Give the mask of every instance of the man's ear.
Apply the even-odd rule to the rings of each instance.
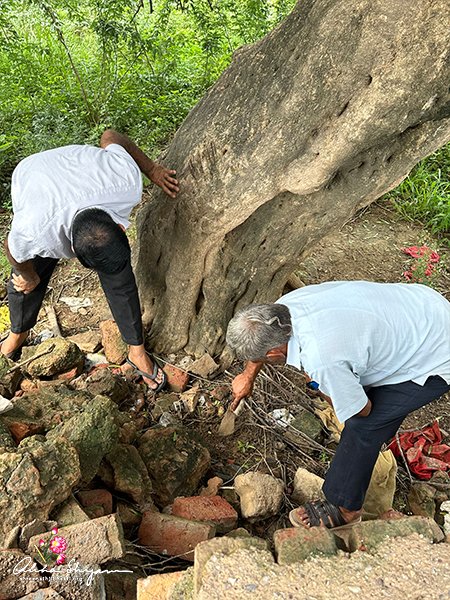
[[[286,355],[286,345],[281,345],[279,346],[269,350],[266,354],[266,358],[277,357],[285,357]]]

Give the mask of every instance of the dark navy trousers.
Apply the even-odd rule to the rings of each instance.
[[[325,496],[332,504],[354,511],[361,509],[376,461],[382,445],[394,437],[405,417],[410,413],[437,399],[450,390],[450,386],[440,376],[433,376],[428,378],[424,386],[409,381],[402,383],[369,388],[365,391],[372,404],[371,413],[366,417],[353,416],[346,421],[337,450],[325,478],[323,489]]]
[[[141,315],[141,310],[136,282],[129,260],[123,270],[117,273],[109,274],[98,272],[99,279],[115,321],[125,342],[130,345],[141,345],[143,341],[143,335]],[[11,277],[7,287],[11,324],[11,332],[20,333],[30,330],[36,323],[49,281],[58,262],[58,259],[38,257],[33,260],[35,269],[41,280],[38,286],[29,294],[15,291]]]

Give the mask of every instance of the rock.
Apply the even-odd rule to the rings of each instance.
[[[150,510],[153,506],[153,502],[151,497],[152,491],[152,484],[146,466],[137,449],[131,445],[118,444],[106,457],[106,460],[112,468],[113,476],[113,486],[116,491],[127,494],[143,509]]]
[[[107,397],[117,404],[121,402],[125,399],[130,396],[131,391],[128,384],[124,378],[111,372],[110,368],[98,368],[90,375],[89,375],[85,381],[86,388],[89,393],[94,396],[98,395],[102,395]]]
[[[178,571],[176,572],[153,575],[144,579],[138,579],[137,584],[137,600],[169,600],[171,593],[175,586],[184,575],[184,571]]]
[[[239,538],[242,537],[247,538],[252,537],[252,536],[248,530],[242,527],[233,530],[228,533],[227,532],[227,537],[235,538]]]
[[[89,520],[88,515],[83,510],[74,496],[71,495],[67,500],[56,507],[52,514],[59,527],[64,527],[85,522]]]
[[[43,521],[36,519],[22,526],[19,537],[19,548],[26,553],[30,538],[39,534],[44,533],[48,531],[57,526],[57,523],[54,521]]]
[[[181,394],[180,399],[184,406],[185,410],[189,413],[193,413],[196,408],[201,395],[198,382],[196,382],[192,387]]]
[[[116,443],[119,430],[117,423],[118,415],[117,406],[110,400],[102,396],[97,396],[86,405],[82,413],[73,417],[66,422],[56,427],[46,435],[49,437],[62,436],[71,442],[78,452],[83,483],[88,483],[95,475],[104,456],[110,452]]]
[[[13,397],[19,385],[22,375],[19,368],[11,373],[7,372],[15,366],[14,362],[6,357],[5,355],[1,354],[0,357],[0,395],[9,399]]]
[[[134,526],[139,525],[142,519],[142,514],[137,509],[130,505],[124,502],[119,500],[117,503],[117,512],[123,525],[125,529],[130,528]]]
[[[91,490],[86,490],[78,492],[78,499],[81,505],[85,509],[94,505],[97,506],[101,506],[103,509],[103,515],[110,515],[113,511],[113,500],[112,496],[110,492],[104,489],[93,489]]]
[[[14,441],[10,431],[0,416],[0,453],[4,452],[15,451],[16,447],[17,447]]]
[[[128,348],[121,335],[116,323],[111,319],[109,319],[100,323],[100,329],[105,356],[110,363],[118,364],[119,365],[123,363],[127,357],[128,353]]]
[[[226,537],[216,538],[199,544],[195,550],[194,579],[194,597],[197,597],[202,585],[202,579],[206,564],[214,555],[227,556],[242,550],[249,550],[258,551],[258,557],[269,561],[273,566],[274,560],[272,555],[268,549],[268,545],[266,541],[259,538],[249,537],[232,538],[226,535]]]
[[[180,497],[175,499],[172,508],[171,514],[189,520],[212,523],[216,526],[216,530],[220,533],[225,533],[231,530],[237,525],[238,515],[234,509],[226,500],[219,496],[194,496],[192,497]]]
[[[37,354],[44,352],[52,346],[55,346],[49,353],[28,363],[23,369],[33,377],[49,377],[63,373],[75,368],[80,372],[84,364],[84,355],[78,347],[72,342],[60,337],[47,340],[35,346],[24,347],[22,353],[22,360],[26,360]]]
[[[18,600],[65,600],[64,597],[59,594],[52,588],[45,588],[22,597]]]
[[[283,435],[285,438],[295,442],[303,441],[304,440],[295,430],[300,431],[316,442],[320,439],[322,432],[322,424],[320,420],[308,411],[305,409],[301,408],[295,418],[290,424],[290,426]]]
[[[435,521],[429,518],[418,516],[389,520],[379,520],[367,521],[354,525],[350,532],[348,544],[350,551],[361,550],[372,552],[387,538],[406,537],[414,533],[421,535],[427,539],[434,542],[441,542],[444,536],[441,530]]]
[[[169,600],[194,600],[194,571],[193,567],[189,567],[189,568],[183,571],[183,575],[178,580],[171,589],[170,592]]]
[[[0,547],[3,547],[4,539],[15,525],[24,525],[35,519],[46,521],[51,510],[66,499],[70,494],[72,487],[78,483],[81,475],[78,456],[74,446],[64,438],[55,436],[52,440],[41,436],[33,436],[22,441],[16,452],[11,452],[0,454],[0,513],[2,517],[0,524]]]
[[[214,372],[219,368],[219,366],[210,355],[207,353],[193,363],[189,366],[189,371],[194,374],[206,379]]]
[[[100,332],[97,330],[91,330],[76,334],[67,338],[78,346],[80,350],[86,353],[93,353],[97,352],[100,348],[102,342]]]
[[[122,424],[120,428],[119,441],[122,444],[129,445],[133,444],[136,440],[138,436],[138,429],[137,425],[134,421],[130,421]]]
[[[84,565],[89,564],[100,564],[113,559],[122,558],[125,552],[122,526],[117,514],[113,514],[59,529],[58,535],[64,537],[67,543],[66,561],[74,560]],[[51,532],[30,538],[28,552],[34,554],[34,546],[37,546],[40,538],[46,541],[52,536]]]
[[[294,489],[291,496],[293,501],[300,505],[314,500],[325,499],[322,489],[324,479],[310,472],[306,469],[299,467],[295,473],[293,485]]]
[[[440,512],[445,514],[444,515],[444,526],[443,524],[444,532],[447,538],[450,536],[450,501],[446,501],[441,503],[440,508]],[[448,541],[450,540],[445,540]]]
[[[37,390],[30,392],[15,400],[15,406],[11,411],[0,417],[0,421],[5,424],[19,441],[27,436],[45,432],[77,415],[82,413],[87,403],[91,401],[91,397],[83,392],[70,390],[66,385],[59,383],[52,386],[42,386]]]
[[[124,572],[124,569],[129,570],[134,567],[130,564],[130,555],[126,554],[124,558],[120,561],[111,562],[106,565],[107,569],[113,571],[119,571],[104,574],[106,596],[106,600],[136,600],[137,583],[140,577],[142,577],[143,573],[137,572]]]
[[[434,518],[436,509],[435,500],[436,490],[431,486],[424,483],[422,484],[413,484],[408,495],[408,501],[411,512],[416,515],[432,518]]]
[[[105,597],[105,588],[104,575],[100,573],[101,567],[96,564],[89,564],[83,563],[81,568],[78,564],[79,571],[75,568],[69,570],[65,565],[56,568],[50,579],[50,586],[59,593],[66,600],[103,600]]]
[[[269,475],[256,472],[249,472],[236,476],[234,484],[235,490],[240,497],[241,511],[243,517],[251,519],[264,519],[278,513],[283,500],[284,490],[284,486],[283,482]]]
[[[209,479],[207,483],[207,487],[202,488],[199,495],[202,496],[213,496],[218,495],[218,491],[223,484],[223,480],[219,477],[214,477]]]
[[[170,393],[168,394],[162,394],[157,398],[153,408],[151,412],[153,419],[156,421],[161,417],[163,413],[170,411],[174,403],[180,399],[176,393]]]
[[[210,467],[210,455],[208,450],[203,446],[188,432],[181,428],[167,427],[165,428],[154,428],[146,431],[139,441],[139,452],[145,464],[153,485],[155,496],[162,507],[169,504],[178,496],[191,496],[197,489],[200,481]]]
[[[327,529],[323,527],[316,527],[306,528],[300,527],[277,530],[274,535],[275,552],[278,564],[283,565],[287,565],[303,561],[312,556],[319,555],[331,556],[337,554],[337,548],[333,534]]]
[[[164,372],[166,373],[168,386],[171,391],[176,392],[183,392],[187,387],[189,380],[189,374],[173,365],[167,364],[164,367]]]
[[[18,566],[23,567],[27,566],[31,569],[33,565],[32,559],[19,550],[11,550],[0,550],[0,600],[14,600],[47,586],[47,582],[43,579],[37,571],[28,573],[26,577],[21,577],[13,573],[14,568]]]
[[[231,394],[231,387],[228,385],[220,385],[216,387],[211,391],[210,395],[213,400],[217,400],[221,402]]]
[[[198,543],[211,538],[215,535],[215,527],[206,523],[191,521],[170,515],[153,512],[144,512],[142,521],[139,530],[139,542],[144,545],[149,546],[154,552],[165,555],[174,556],[179,556],[186,560],[194,561],[194,549]]]

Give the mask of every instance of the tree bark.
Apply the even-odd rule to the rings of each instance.
[[[158,190],[139,211],[137,274],[146,325],[151,324],[152,345],[160,352],[186,351],[198,355],[206,351],[215,356],[223,350],[227,323],[237,308],[255,302],[270,302],[279,297],[290,274],[317,240],[341,225],[357,211],[400,183],[419,160],[450,140],[449,64],[450,26],[448,0],[301,0],[286,20],[260,41],[237,51],[231,65],[181,125],[164,159],[167,165],[177,170],[181,191],[176,201],[170,201]]]

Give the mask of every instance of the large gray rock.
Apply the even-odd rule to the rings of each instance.
[[[8,371],[15,366],[13,361],[9,360],[4,354],[0,354],[0,395],[10,399],[14,394],[17,388],[22,376],[20,371],[21,370],[17,369],[10,373]]]
[[[304,468],[300,467],[295,473],[293,485],[292,500],[299,504],[325,498],[322,490],[324,480],[320,477]]]
[[[282,481],[273,477],[270,475],[257,472],[249,472],[236,477],[234,483],[235,490],[240,497],[241,511],[243,517],[250,519],[264,519],[278,513],[282,503],[284,494],[284,485]]]
[[[44,386],[34,391],[29,392],[20,397],[15,399],[13,409],[0,416],[0,424],[4,423],[13,434],[14,438],[19,441],[28,435],[35,433],[44,433],[61,423],[66,422],[72,417],[82,413],[86,404],[92,399],[86,392],[73,391],[63,384],[58,384],[54,386]]]
[[[153,485],[155,496],[159,504],[164,506],[172,502],[176,496],[190,496],[194,494],[198,487],[201,479],[206,473],[210,465],[210,452],[188,432],[181,428],[167,427],[150,429],[139,439],[139,452],[146,466]]]
[[[50,439],[59,436],[64,436],[78,451],[83,484],[89,482],[96,474],[104,456],[110,452],[117,442],[119,431],[117,405],[107,398],[102,396],[97,396],[85,406],[83,412],[73,417],[66,422],[61,424],[47,434]]]
[[[13,600],[18,599],[25,595],[33,592],[47,585],[47,582],[40,576],[38,571],[27,573],[27,576],[21,577],[13,572],[15,568],[27,567],[31,568],[33,564],[31,558],[26,555],[20,550],[0,550],[0,600]]]
[[[137,449],[131,445],[119,444],[106,456],[106,460],[112,468],[113,482],[113,486],[116,491],[127,494],[143,509],[148,510],[153,506],[153,502],[151,498],[152,488],[152,484],[146,466]]]
[[[77,453],[73,445],[64,438],[56,436],[50,439],[40,436],[34,436],[22,441],[15,453],[9,452],[0,454],[0,513],[2,517],[0,524],[0,548],[12,529],[18,525],[24,525],[35,519],[44,521],[48,519],[49,513],[54,507],[63,501],[70,495],[71,488],[80,481],[80,467]]]
[[[67,561],[73,560],[83,565],[100,564],[113,559],[122,558],[125,552],[123,530],[118,514],[113,514],[91,520],[59,529],[58,535],[64,537],[67,543],[66,557]],[[33,537],[29,540],[28,553],[33,553],[41,538],[46,541],[53,536],[50,532]]]
[[[22,360],[28,360],[33,356],[44,352],[53,346],[53,349],[47,354],[32,361],[22,368],[33,377],[48,377],[64,373],[73,369],[81,369],[84,363],[84,355],[75,343],[69,341],[63,338],[52,338],[34,346],[24,347],[22,353]]]

